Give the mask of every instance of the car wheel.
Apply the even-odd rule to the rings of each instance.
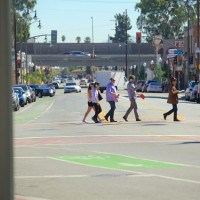
[[[39,99],[40,98],[42,98],[42,93],[40,91],[38,94]]]
[[[28,98],[28,103],[31,103],[32,102],[31,99]]]
[[[53,95],[51,94],[48,96],[53,97]]]

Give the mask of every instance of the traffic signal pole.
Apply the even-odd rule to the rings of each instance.
[[[10,38],[11,40],[10,27],[10,12],[11,14],[10,7],[10,1],[6,0],[0,0],[0,45],[0,65],[1,69],[0,78],[0,89],[1,93],[0,104],[0,200],[13,200],[13,152],[12,121],[12,108],[11,87],[11,75],[12,71],[11,58],[11,45]]]

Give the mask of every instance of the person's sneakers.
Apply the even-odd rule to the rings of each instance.
[[[110,120],[110,122],[116,122],[118,121],[113,120]]]
[[[177,119],[176,119],[173,120],[179,122],[181,121]]]
[[[141,121],[141,119],[136,119],[136,121]]]
[[[89,123],[85,120],[82,120],[83,123]]]
[[[96,123],[97,119],[96,120],[93,116],[91,119]]]
[[[108,121],[108,117],[104,116],[105,120]]]
[[[104,120],[104,119],[100,119],[99,122],[105,121]]]
[[[98,121],[98,120],[94,122],[96,123],[101,123]]]
[[[124,116],[123,115],[123,119],[127,122],[128,122],[127,118]]]
[[[164,120],[166,120],[167,116],[166,114],[163,114]]]

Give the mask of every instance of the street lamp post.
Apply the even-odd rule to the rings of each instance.
[[[94,32],[93,28],[94,30],[93,23],[93,17],[91,17],[92,21],[92,58],[96,57],[95,56],[94,51]]]

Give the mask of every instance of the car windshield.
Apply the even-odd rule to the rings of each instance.
[[[39,85],[30,85],[31,88],[39,89]]]
[[[66,86],[75,86],[77,84],[75,83],[66,83]]]
[[[49,88],[45,85],[41,85],[40,87],[39,85],[39,88],[43,89],[47,89]]]
[[[160,83],[153,82],[151,83],[149,84],[151,85],[160,86]]]
[[[25,91],[29,90],[28,89],[27,85],[15,85],[12,87],[20,87]]]
[[[19,89],[14,89],[14,92],[18,94],[20,94],[21,93]]]

